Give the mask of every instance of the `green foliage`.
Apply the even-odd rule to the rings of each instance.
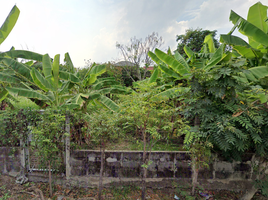
[[[176,40],[178,43],[176,52],[177,50],[179,54],[183,55],[183,57],[186,57],[186,52],[185,54],[184,47],[185,45],[194,52],[200,52],[203,47],[203,43],[206,36],[208,35],[212,35],[215,46],[217,49],[219,46],[219,42],[215,39],[216,33],[217,31],[202,30],[201,28],[194,29],[190,28],[192,29],[187,29],[185,34],[183,35],[178,35],[176,36]]]
[[[251,98],[249,98],[249,93],[245,94],[245,93],[250,87],[234,77],[242,71],[235,61],[215,68],[212,72],[208,73],[201,70],[193,70],[193,79],[189,81],[191,89],[184,101],[187,106],[184,108],[183,115],[189,119],[194,119],[197,115],[200,121],[198,135],[203,142],[208,142],[213,145],[213,149],[222,153],[227,157],[239,160],[241,155],[247,151],[253,151],[263,156],[267,150],[267,137],[264,131],[266,126],[264,122],[267,117],[267,112],[265,107],[261,104],[257,104],[256,97],[258,95],[253,95],[251,89]]]
[[[176,194],[181,196],[187,200],[193,200],[196,198],[193,196],[191,196],[189,191],[186,190],[189,190],[190,186],[191,185],[185,186],[184,187],[175,182],[172,183],[172,184],[176,189]],[[199,188],[202,189],[203,191],[203,188]]]
[[[28,127],[31,123],[33,126],[36,122],[40,120],[40,112],[37,110],[32,110],[31,108],[27,108],[25,109],[9,111],[1,111],[0,116],[0,121],[2,125],[0,129],[0,135],[1,139],[0,146],[19,146],[20,144],[20,140],[22,140],[24,144],[27,144],[27,142],[29,131]]]
[[[120,111],[121,117],[121,121],[123,129],[126,133],[131,133],[135,132],[135,135],[141,138],[145,137],[149,143],[146,149],[151,149],[158,140],[163,139],[165,140],[187,132],[188,128],[185,123],[184,119],[178,115],[178,109],[171,103],[166,99],[164,100],[160,98],[157,99],[153,97],[160,92],[159,88],[157,87],[155,83],[151,84],[145,82],[136,84],[135,92],[129,95],[121,97]]]
[[[268,179],[267,174],[264,179],[258,180],[256,180],[254,184],[255,188],[257,188],[261,190],[261,192],[264,196],[268,197]]]
[[[88,130],[89,136],[91,141],[105,146],[105,145],[108,141],[112,141],[120,137],[121,133],[119,127],[117,126],[118,120],[118,114],[109,110],[101,109],[99,109],[99,110],[89,115],[87,115],[86,120],[87,120],[89,129]]]
[[[27,109],[31,108],[33,111],[33,109],[36,110],[40,109],[40,107],[32,101],[29,99],[22,97],[17,97],[16,100],[19,101],[15,103],[15,101],[12,101],[13,104],[15,109],[19,110],[20,109]]]
[[[18,9],[16,5],[15,5],[10,12],[2,26],[1,25],[0,32],[0,44],[5,40],[15,25],[20,13],[20,10]]]
[[[44,111],[40,114],[40,119],[35,126],[27,126],[30,128],[32,136],[31,147],[35,153],[37,157],[39,157],[41,162],[39,167],[43,168],[47,168],[49,161],[52,168],[58,170],[62,167],[63,163],[64,142],[64,138],[69,135],[65,131],[64,126],[65,128],[65,116],[62,111],[57,110],[53,109],[48,109]]]
[[[267,55],[268,37],[267,33],[268,25],[266,22],[267,16],[267,11],[268,7],[263,5],[260,1],[251,6],[248,12],[247,19],[245,19],[233,11],[231,11],[229,19],[234,25],[231,31],[226,35],[221,35],[220,41],[225,43],[231,45],[234,51],[240,55],[246,58],[250,61],[250,65],[253,67],[266,65],[267,61]],[[232,35],[232,34],[236,28],[239,32],[248,37],[249,43],[246,42],[242,39],[238,37]]]

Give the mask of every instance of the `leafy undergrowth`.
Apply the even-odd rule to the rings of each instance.
[[[114,140],[114,141],[107,142],[106,147],[107,150],[138,150],[142,151],[143,149],[143,143],[141,139],[138,139],[134,137],[130,137],[130,136],[123,139]],[[177,139],[177,140],[161,141],[159,141],[153,146],[152,151],[181,151],[186,150],[182,147],[183,145],[184,144],[177,142],[181,140]],[[91,143],[86,145],[87,144],[77,146],[77,148],[84,149],[90,149],[99,150],[99,145],[93,142],[89,142]]]
[[[15,178],[1,174],[0,179],[0,200],[27,200],[42,199],[42,193],[45,200],[51,199],[54,200],[60,199],[63,200],[72,200],[77,199],[92,200],[97,199],[98,190],[96,189],[81,188],[77,187],[69,188],[65,188],[59,185],[53,185],[53,197],[49,199],[49,185],[46,183],[37,183],[29,182],[25,184],[21,185],[15,183]],[[183,193],[176,188],[152,189],[148,188],[147,190],[146,199],[159,200],[173,200],[175,195],[182,200],[187,199],[192,199],[199,200],[206,199],[198,194],[194,197],[189,196],[189,190]],[[141,191],[139,187],[135,186],[126,186],[124,187],[117,187],[105,188],[103,191],[103,199],[107,199],[122,200],[126,199],[133,200],[141,199]],[[203,191],[213,197],[209,199],[220,200],[235,200],[240,198],[243,193],[238,191],[238,193],[229,191],[219,190],[221,191]],[[254,196],[254,200],[262,200],[267,199],[259,193]]]

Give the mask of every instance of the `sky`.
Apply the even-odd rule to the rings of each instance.
[[[75,67],[84,67],[87,59],[93,62],[102,63],[110,61],[113,62],[123,60],[118,49],[116,49],[116,42],[123,44],[129,44],[131,38],[135,36],[137,38],[144,38],[153,32],[157,32],[159,36],[162,36],[165,42],[161,47],[164,51],[169,47],[174,51],[177,45],[176,40],[176,35],[184,34],[187,29],[192,28],[194,29],[199,28],[211,30],[217,30],[217,36],[228,33],[233,26],[229,19],[230,10],[236,11],[235,12],[246,19],[249,7],[258,2],[257,0],[151,0],[1,0],[0,15],[0,24],[2,24],[15,4],[20,10],[20,15],[18,21],[8,37],[0,46],[0,51],[7,51],[13,46],[17,49],[29,50],[42,54],[48,53],[52,58],[59,53],[61,57],[61,62],[63,62],[64,54],[68,51]],[[268,0],[262,0],[261,4],[268,5]],[[243,35],[235,33],[239,36]]]

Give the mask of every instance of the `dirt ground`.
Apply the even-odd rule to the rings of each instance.
[[[98,189],[72,188],[64,188],[59,185],[53,185],[53,196],[49,199],[49,185],[46,183],[37,183],[29,182],[22,185],[14,183],[16,178],[5,175],[0,175],[0,200],[42,200],[72,200],[76,199],[81,200],[97,200],[98,194]],[[189,196],[189,191],[181,190],[177,188],[168,188],[159,190],[147,188],[147,192],[146,199],[155,200],[170,200],[174,199],[175,194],[180,200],[186,199],[188,200],[193,199],[200,200],[207,198],[200,196],[203,194],[198,192],[195,197]],[[140,189],[136,186],[128,186],[120,188],[113,187],[108,189],[103,189],[103,199],[111,199],[124,200],[122,199],[136,200],[141,199],[140,195],[141,193]],[[240,198],[243,193],[239,192],[224,191],[203,191],[203,193],[211,196],[210,200],[235,200]],[[255,200],[264,200],[268,198],[263,196],[258,192],[254,197]]]

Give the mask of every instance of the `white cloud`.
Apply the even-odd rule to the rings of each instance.
[[[205,29],[216,30],[220,33],[226,33],[231,29],[232,24],[229,20],[229,15],[231,8],[240,15],[246,18],[247,13],[250,6],[257,2],[257,0],[193,0],[189,1],[179,0],[99,0],[38,0],[10,0],[1,6],[0,11],[0,24],[3,22],[11,9],[16,2],[21,12],[18,22],[8,38],[0,47],[0,51],[8,50],[12,45],[19,49],[23,48],[42,53],[48,53],[52,57],[56,54],[60,53],[62,58],[65,52],[69,52],[76,67],[85,65],[84,59],[90,59],[97,62],[104,62],[113,60],[119,57],[119,52],[114,45],[118,42],[126,44],[131,37],[144,38],[155,31],[165,40],[164,49],[170,46],[173,51],[176,47],[176,35],[184,34],[186,29],[199,27]],[[267,5],[268,1],[266,0],[261,2]]]

